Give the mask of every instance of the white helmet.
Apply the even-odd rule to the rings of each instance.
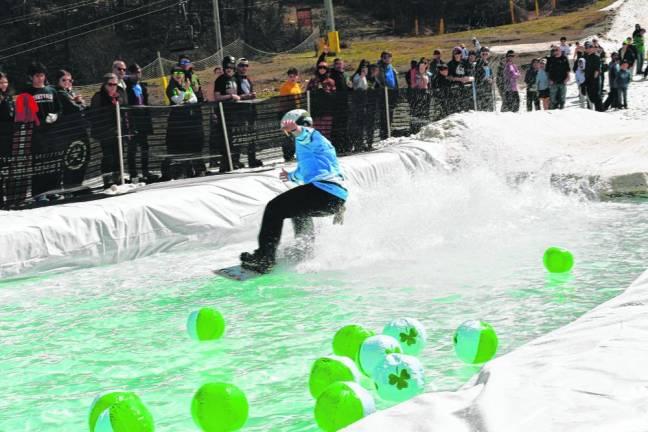
[[[289,121],[293,121],[299,126],[307,126],[311,127],[313,124],[313,120],[310,114],[306,110],[300,109],[295,109],[286,113],[282,118],[280,127],[283,127],[284,122]]]

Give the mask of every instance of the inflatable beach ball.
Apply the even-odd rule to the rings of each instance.
[[[401,354],[389,354],[382,363],[378,365],[373,374],[376,389],[380,397],[385,400],[401,402],[409,399],[423,392],[425,384],[424,368],[418,359],[413,356]]]
[[[361,345],[358,361],[361,371],[367,376],[372,377],[372,373],[379,364],[382,363],[387,355],[397,353],[402,353],[401,346],[395,338],[385,335],[377,335],[367,338]]]
[[[463,361],[470,364],[478,364],[486,362],[492,359],[497,351],[498,343],[498,339],[494,330],[490,324],[477,320],[471,320],[465,322],[458,327],[453,338],[453,342],[456,354]]]
[[[426,332],[421,322],[412,318],[400,318],[392,321],[384,327],[383,334],[394,337],[400,344],[404,353],[410,355],[418,355],[424,348],[426,341]]]
[[[311,394],[314,398],[318,398],[323,391],[332,383],[340,381],[347,381],[359,383],[361,376],[356,364],[350,359],[346,357],[333,355],[320,358],[315,361],[311,369],[309,381],[309,389]]]
[[[207,383],[200,387],[193,397],[191,405],[191,413],[195,423],[202,431],[209,432],[224,432],[235,431],[243,427],[247,420],[248,416],[249,407],[247,399],[244,393],[236,386],[232,384],[217,382],[219,383]]]
[[[333,339],[333,351],[335,355],[347,357],[354,361],[357,361],[361,345],[367,338],[376,335],[373,331],[367,329],[359,325],[352,324],[343,327],[337,331]]]
[[[335,432],[361,419],[375,411],[375,403],[370,393],[355,382],[336,382],[327,387],[318,398],[314,410],[314,415],[318,426],[325,432]]]
[[[151,414],[136,394],[129,392],[112,392],[96,397],[91,407],[89,418],[89,430],[92,432],[154,432],[154,423]]]
[[[201,341],[214,340],[221,338],[225,330],[225,321],[222,315],[216,310],[211,308],[205,307],[191,313],[187,321],[187,330],[190,336],[195,340]]]
[[[572,269],[574,262],[572,253],[564,249],[554,247],[550,247],[545,252],[543,256],[543,264],[548,271],[552,273],[566,273]]]

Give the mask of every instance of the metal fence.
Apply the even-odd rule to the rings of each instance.
[[[194,104],[178,106],[125,107],[117,105],[90,109],[82,113],[63,116],[53,124],[15,123],[0,130],[0,208],[17,209],[39,204],[100,196],[109,185],[146,180],[164,181],[229,172],[245,166],[253,167],[295,158],[293,143],[279,130],[279,120],[286,111],[296,108],[308,109],[314,119],[314,126],[330,139],[339,155],[370,151],[378,141],[394,136],[404,136],[418,132],[423,125],[457,112],[477,109],[487,111],[494,110],[494,99],[491,87],[481,89],[472,85],[456,85],[440,90],[387,89],[328,93],[308,92],[299,95],[247,101]]]

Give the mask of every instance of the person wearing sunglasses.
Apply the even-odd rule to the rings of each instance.
[[[559,46],[552,46],[552,55],[547,60],[546,69],[550,82],[550,92],[551,102],[550,109],[564,109],[566,94],[566,86],[570,78],[570,69],[569,60],[563,54]]]
[[[288,172],[282,169],[278,177],[285,182],[292,182],[298,185],[272,199],[266,206],[258,238],[258,248],[253,252],[245,252],[240,255],[242,267],[262,274],[271,272],[276,262],[276,252],[280,241],[285,219],[292,219],[296,239],[298,246],[291,255],[295,259],[301,259],[312,255],[314,238],[313,217],[321,217],[334,215],[333,224],[342,224],[348,192],[344,185],[344,176],[338,161],[335,149],[329,140],[313,127],[313,120],[309,113],[302,109],[295,109],[285,114],[280,123],[280,127],[285,134],[295,140],[298,164],[294,171]]]
[[[180,55],[177,67],[185,71],[185,78],[190,84],[192,88],[193,92],[196,96],[199,103],[204,102],[204,96],[201,82],[197,74],[194,73],[193,68],[193,63],[187,55]]]
[[[117,127],[115,109],[116,105],[124,106],[127,102],[126,93],[119,86],[119,78],[115,73],[104,74],[101,88],[92,96],[89,116],[91,123],[91,136],[100,142],[102,153],[101,168],[104,189],[109,189],[112,185],[120,183],[118,168],[120,164],[118,150]],[[123,136],[122,140],[123,145],[127,145],[128,141],[123,129],[126,124],[125,110],[121,110],[122,130]]]
[[[125,81],[127,69],[125,62],[121,60],[115,60],[112,65],[112,73],[116,75],[118,79],[118,87],[123,91],[125,91],[127,87]]]
[[[75,93],[73,89],[73,79],[71,73],[65,70],[58,70],[56,74],[56,90],[62,109],[62,116],[60,120],[61,138],[65,143],[65,151],[63,169],[63,183],[65,188],[72,188],[81,186],[85,177],[86,168],[89,161],[90,147],[83,114],[87,107],[82,95]]]

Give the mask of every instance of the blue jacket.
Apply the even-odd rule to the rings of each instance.
[[[343,200],[348,199],[348,191],[340,184],[344,179],[334,148],[328,139],[324,137],[321,133],[314,129],[306,127],[302,127],[302,133],[295,139],[296,147],[296,157],[298,162],[296,170],[288,174],[288,178],[293,182],[305,184],[311,184]]]
[[[622,69],[617,72],[616,80],[615,78],[616,86],[619,89],[623,89],[623,90],[627,89],[632,79],[631,71]]]

